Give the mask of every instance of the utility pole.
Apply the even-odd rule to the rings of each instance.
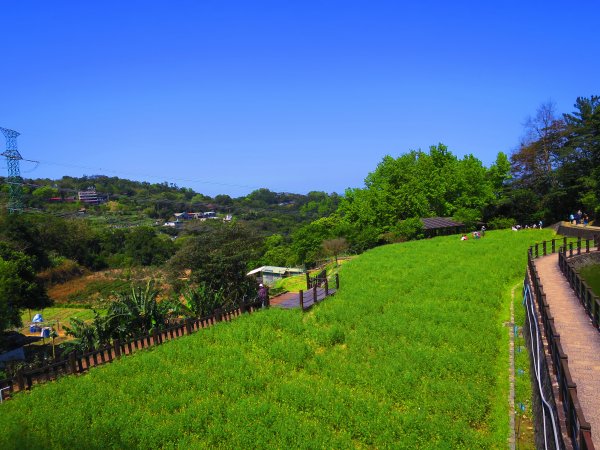
[[[0,127],[0,130],[4,135],[6,139],[6,151],[0,154],[6,157],[8,172],[7,182],[9,186],[9,198],[8,209],[11,214],[23,211],[22,190],[23,181],[20,174],[19,161],[23,159],[17,149],[17,143],[16,138],[21,134],[16,131]]]

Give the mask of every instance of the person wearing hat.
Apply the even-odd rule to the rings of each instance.
[[[262,284],[259,284],[258,296],[260,303],[261,307],[266,307],[268,303],[268,291],[266,287],[261,283]]]

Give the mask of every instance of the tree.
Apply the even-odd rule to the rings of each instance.
[[[348,250],[349,246],[345,238],[342,237],[340,238],[329,239],[322,242],[322,246],[325,253],[329,255],[334,256],[337,268],[338,264],[338,256],[342,253]]]
[[[136,227],[125,236],[125,255],[130,257],[134,263],[145,266],[154,265],[160,265],[169,259],[174,254],[174,246],[170,238],[164,235],[160,236],[151,227]]]
[[[199,285],[204,283],[213,291],[218,291],[222,289],[225,299],[232,304],[238,304],[244,299],[256,296],[256,286],[254,280],[245,275],[259,260],[262,241],[260,237],[246,226],[240,223],[232,223],[228,224],[218,223],[213,224],[206,222],[196,232],[197,234],[187,237],[179,249],[168,263],[171,278],[174,282],[180,278],[182,273],[187,270],[191,271],[189,277],[190,282]]]
[[[567,136],[565,146],[565,161],[558,173],[562,181],[572,172],[577,173],[577,188],[576,197],[581,203],[585,199],[586,203],[593,208],[596,215],[600,214],[600,96],[593,95],[589,98],[578,97],[574,106],[576,110],[570,114],[564,114],[567,130]]]
[[[12,327],[21,326],[21,311],[25,309],[44,308],[52,304],[43,286],[37,279],[32,264],[31,258],[23,253],[11,249],[4,243],[0,243],[0,332]]]
[[[505,172],[501,172],[505,167],[497,168],[492,176],[479,160],[472,155],[467,155],[460,159],[453,155],[444,144],[430,147],[429,152],[411,151],[396,158],[389,156],[384,157],[375,170],[365,178],[365,189],[349,189],[341,202],[339,210],[345,221],[360,230],[368,230],[373,243],[372,235],[387,236],[394,231],[400,222],[410,219],[437,216],[453,216],[457,211],[468,212],[470,216],[481,217],[485,208],[496,200],[497,187],[504,181]],[[354,239],[349,239],[352,245]]]

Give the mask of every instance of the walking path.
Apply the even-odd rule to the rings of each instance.
[[[271,306],[289,309],[294,308],[300,308],[300,302],[299,293],[289,292],[273,298],[270,301]],[[321,301],[326,297],[324,288],[317,288],[317,295],[316,302],[312,290],[305,291],[303,294],[303,303],[304,309],[308,309],[315,303]],[[327,297],[332,295],[337,291],[334,289],[329,289]]]
[[[593,326],[591,320],[560,270],[558,263],[558,255],[554,254],[534,260],[553,317],[557,331],[560,335],[560,341],[564,351],[568,357],[568,364],[573,381],[577,384],[577,393],[585,418],[591,424],[592,438],[595,447],[600,449],[600,333]]]

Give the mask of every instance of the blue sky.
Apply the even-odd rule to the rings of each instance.
[[[576,97],[600,94],[600,42],[595,21],[600,15],[600,1],[513,1],[493,2],[427,1],[294,1],[54,1],[4,0],[0,12],[3,63],[0,72],[0,126],[20,131],[19,149],[24,158],[41,161],[38,166],[22,163],[23,176],[33,178],[102,174],[152,182],[172,182],[206,194],[244,195],[259,187],[299,193],[317,190],[342,193],[348,187],[362,187],[364,178],[386,154],[395,155],[443,142],[459,157],[470,152],[490,166],[498,151],[511,152],[523,134],[523,123],[543,102],[554,101],[558,112],[571,112]]]

